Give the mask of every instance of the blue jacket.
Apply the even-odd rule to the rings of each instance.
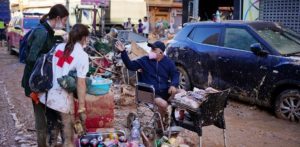
[[[149,84],[154,85],[155,91],[155,93],[167,92],[169,87],[172,86],[178,87],[179,83],[179,74],[173,61],[171,60],[166,56],[161,60],[159,61],[149,59],[149,57],[148,56],[144,56],[136,60],[132,61],[129,58],[126,51],[122,51],[124,52],[121,52],[121,57],[125,65],[129,70],[136,71],[139,69],[142,69],[142,72],[139,77],[139,82],[141,82]]]

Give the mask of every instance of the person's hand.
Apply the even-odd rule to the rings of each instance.
[[[81,122],[84,123],[85,123],[85,121],[87,117],[85,113],[86,112],[81,112],[80,114],[79,112],[79,117]]]
[[[177,87],[171,86],[168,91],[168,93],[172,95],[175,94],[176,94],[177,89],[175,88]]]
[[[125,47],[123,43],[119,41],[118,40],[115,44],[115,46],[120,52],[121,50],[121,52],[125,50]]]
[[[79,108],[77,112],[79,115],[79,117],[80,121],[85,122],[86,118],[87,117],[85,111],[86,113],[86,109],[81,107],[80,105]]]

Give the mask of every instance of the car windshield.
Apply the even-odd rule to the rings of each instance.
[[[39,21],[40,21],[39,18],[29,18],[31,19],[28,18],[26,19],[24,19],[24,24],[23,22],[24,29],[30,29],[38,25]]]
[[[297,54],[300,53],[300,38],[298,34],[292,31],[277,24],[273,24],[271,25],[265,25],[262,27],[256,28],[256,30],[260,36],[268,42],[273,48],[277,50],[280,54],[285,55]]]

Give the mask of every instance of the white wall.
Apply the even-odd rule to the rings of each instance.
[[[111,17],[113,22],[116,23],[121,23],[127,21],[127,18],[130,17],[133,23],[137,24],[138,23],[138,19],[143,19],[143,17],[147,15],[147,11],[146,2],[143,0],[111,0],[111,10],[110,17]]]

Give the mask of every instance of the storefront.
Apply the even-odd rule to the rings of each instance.
[[[300,1],[298,0],[263,0],[265,1],[260,1],[259,8],[259,20],[272,21],[281,23],[285,26],[299,33],[300,33]]]
[[[158,2],[153,2],[148,4],[149,8],[149,12],[151,28],[153,30],[155,26],[156,23],[160,21],[166,21],[170,23],[170,25],[176,29],[178,27],[182,25],[182,3],[178,2],[174,2],[172,1],[168,2],[164,2],[156,1]]]
[[[300,0],[201,0],[197,1],[198,5],[197,9],[194,8],[195,0],[186,0],[182,1],[183,5],[183,12],[182,19],[183,23],[190,22],[195,14],[193,11],[195,10],[199,11],[195,13],[199,16],[201,21],[213,20],[215,14],[218,9],[221,14],[221,20],[231,20],[229,19],[251,21],[260,20],[276,22],[282,23],[285,26],[299,33],[300,33]]]
[[[225,20],[232,19],[241,19],[241,15],[242,5],[241,7],[242,0],[200,0],[195,3],[197,1],[193,0],[185,0],[187,1],[183,1],[183,19],[182,17],[183,22],[187,22],[191,21],[191,18],[196,19],[194,15],[196,14],[192,11],[198,10],[198,14],[196,11],[197,16],[199,16],[201,21],[212,20],[214,19],[214,15],[218,9],[221,13],[222,20],[227,19]],[[198,2],[198,6],[196,10],[194,4],[194,3],[197,4]]]

